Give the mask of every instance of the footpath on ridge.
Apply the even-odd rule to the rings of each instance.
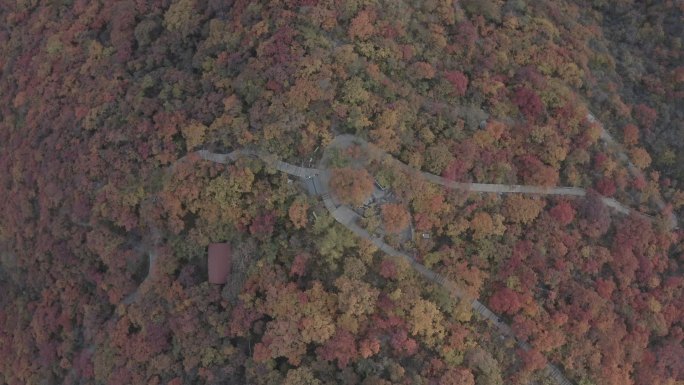
[[[430,182],[452,189],[473,192],[507,194],[516,193],[538,195],[557,195],[583,197],[587,194],[586,190],[578,187],[551,187],[524,185],[504,184],[468,183],[453,181],[443,177],[423,171],[416,170],[410,166],[403,163],[373,144],[353,135],[339,135],[333,139],[328,148],[334,148],[343,149],[356,144],[373,157],[379,160],[387,160],[397,165],[405,171],[409,173],[418,174]],[[622,214],[628,215],[633,212],[637,215],[652,219],[650,216],[632,209],[612,198],[604,197],[600,197],[603,204],[614,209],[618,212]]]

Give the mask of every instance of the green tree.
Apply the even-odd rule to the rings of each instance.
[[[410,318],[411,332],[413,335],[422,337],[428,346],[435,347],[437,343],[445,337],[444,318],[442,314],[433,302],[421,299],[418,299],[411,308],[409,316]]]
[[[510,221],[516,223],[528,224],[538,217],[544,205],[544,200],[526,197],[520,194],[516,194],[508,197],[504,203],[502,214]]]
[[[327,266],[333,269],[336,269],[338,261],[344,254],[346,250],[354,246],[355,246],[355,239],[347,229],[340,226],[333,225],[327,229],[323,237],[319,239],[316,243],[318,250]]]
[[[447,145],[440,141],[439,143],[429,146],[425,154],[425,166],[428,171],[434,174],[441,175],[443,170],[454,160],[453,156]]]

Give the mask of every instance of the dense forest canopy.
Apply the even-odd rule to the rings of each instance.
[[[543,370],[552,361],[572,383],[584,385],[678,385],[684,383],[684,289],[682,235],[666,218],[680,218],[684,204],[684,64],[682,47],[684,3],[680,1],[594,0],[293,0],[249,1],[189,0],[53,1],[19,0],[0,4],[0,322],[0,384],[412,384],[467,385],[553,383]],[[331,192],[360,213],[360,224],[396,249],[410,250],[421,264],[467,289],[467,295],[487,304],[529,349],[521,349],[443,287],[425,280],[403,261],[392,258],[336,221],[319,198],[307,194],[304,182],[291,179],[258,157],[242,156],[226,165],[197,157],[197,149],[223,153],[246,148],[304,167],[324,163],[332,170]],[[585,197],[465,192],[430,183],[396,163],[368,158],[356,147],[323,150],[342,133],[363,138],[411,168],[459,182],[578,187],[588,191]],[[207,282],[206,248],[210,242],[230,242],[233,264],[227,285],[213,285]],[[607,197],[634,209],[627,216],[604,204]],[[359,208],[379,189],[388,202]]]

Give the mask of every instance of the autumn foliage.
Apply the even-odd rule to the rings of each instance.
[[[452,84],[457,95],[461,96],[465,95],[468,85],[468,77],[463,73],[459,71],[447,71],[444,76],[447,81]]]
[[[381,211],[382,216],[385,230],[391,233],[395,233],[399,232],[403,230],[408,226],[409,222],[409,215],[405,207],[399,204],[388,203],[382,206]]]
[[[566,225],[572,222],[575,216],[575,211],[570,203],[566,202],[561,202],[556,205],[549,211],[550,215],[562,225]]]
[[[636,125],[632,124],[627,124],[623,129],[623,140],[624,144],[629,145],[635,145],[638,143],[639,139],[639,131]]]
[[[530,119],[534,119],[542,112],[543,108],[541,100],[537,94],[532,90],[525,87],[520,87],[515,93],[514,101],[520,110],[526,117]]]
[[[511,195],[505,202],[502,211],[503,213],[510,221],[525,224],[529,223],[538,217],[543,207],[544,202],[538,199],[528,198],[521,195]]]
[[[547,384],[542,363],[554,362],[574,384],[669,385],[682,382],[684,280],[681,276],[681,233],[670,231],[663,211],[681,215],[684,148],[680,130],[682,90],[681,43],[681,1],[340,1],[318,0],[255,1],[144,0],[4,1],[0,7],[0,343],[0,384],[309,384]],[[336,222],[317,196],[306,196],[309,180],[286,176],[261,159],[245,155],[228,165],[204,161],[195,150],[223,153],[246,148],[302,167],[315,167],[334,136],[351,133],[386,149],[406,166],[389,167],[377,158],[373,166],[392,193],[391,203],[359,210],[374,190],[371,173],[355,166],[364,158],[359,145],[344,155],[330,172],[330,194],[394,236],[398,248],[490,306],[532,350],[518,352],[453,292],[423,278],[406,259],[392,257]],[[419,177],[413,170],[427,171],[457,182],[595,188],[584,197],[481,194],[444,188]],[[214,242],[229,242],[235,251],[228,285],[206,283],[206,246]],[[606,205],[608,195],[631,209],[628,216]],[[418,237],[405,239],[409,214]],[[613,145],[602,138],[602,127],[617,138]]]
[[[332,193],[342,202],[356,206],[360,206],[367,201],[373,191],[374,183],[372,176],[364,169],[356,169],[347,167],[331,170],[329,185]]]
[[[295,227],[299,229],[305,227],[308,222],[308,213],[309,205],[305,202],[293,202],[288,211],[289,218]]]

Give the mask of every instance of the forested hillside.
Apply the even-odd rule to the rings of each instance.
[[[682,54],[684,31],[682,16],[684,5],[680,2],[655,1],[651,2],[612,1],[606,2],[584,3],[585,15],[601,27],[601,37],[595,41],[594,49],[602,53],[607,60],[601,66],[601,71],[594,70],[596,86],[590,100],[602,106],[605,111],[610,113],[606,115],[607,120],[615,124],[626,123],[632,118],[637,120],[641,138],[654,155],[655,167],[680,187],[684,180],[681,137],[684,133],[684,110],[682,101],[684,89],[684,58]]]
[[[684,201],[682,28],[684,5],[681,1],[521,0],[295,0],[249,1],[192,0],[52,1],[17,0],[0,5],[0,384],[286,384],[443,385],[554,384],[542,369],[552,361],[574,385],[681,385],[684,381],[684,290],[682,232],[670,218],[680,218]],[[522,349],[445,288],[424,279],[404,261],[392,257],[338,223],[320,199],[307,193],[307,183],[280,172],[257,156],[242,156],[226,165],[205,160],[196,151],[227,153],[244,148],[300,166],[331,168],[331,192],[364,218],[359,224],[397,249],[409,250],[422,265],[455,282],[494,311],[530,349]],[[486,193],[446,188],[406,171],[408,166],[455,182],[581,188],[587,196]],[[207,244],[228,241],[232,247],[232,272],[226,286],[207,283]],[[404,164],[365,158],[359,147],[328,148],[338,135],[356,134]],[[631,209],[629,216],[603,204],[608,197]],[[366,204],[373,191],[380,191],[388,202],[375,206]]]

